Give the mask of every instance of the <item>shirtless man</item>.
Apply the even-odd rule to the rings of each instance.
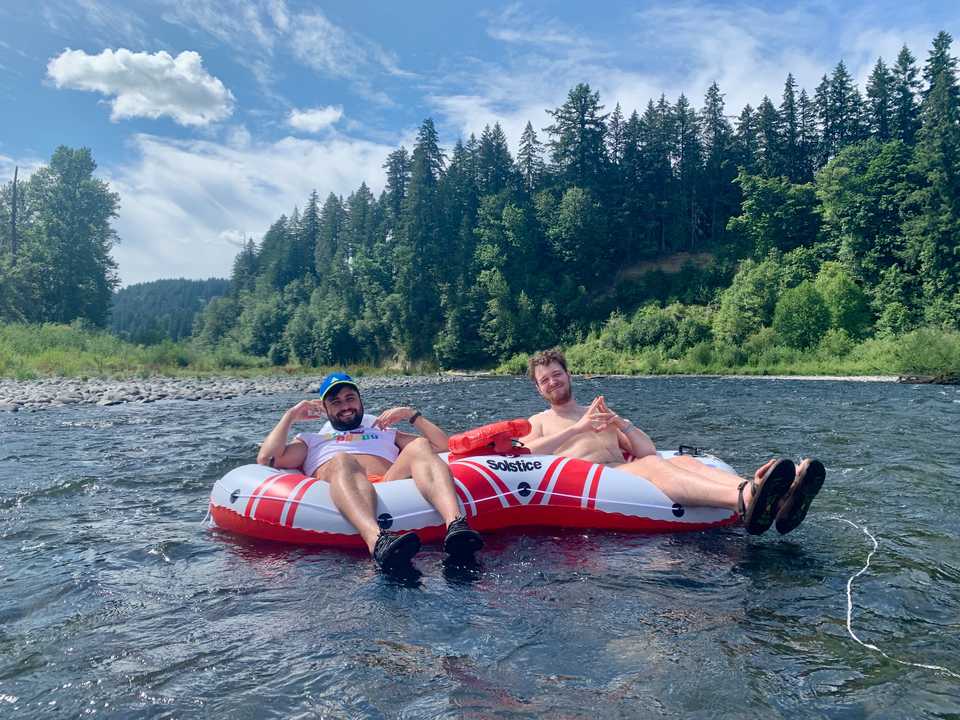
[[[358,387],[347,373],[336,372],[325,376],[319,389],[320,399],[301,402],[289,409],[264,440],[256,462],[278,468],[303,468],[304,473],[329,482],[331,500],[339,511],[358,531],[376,563],[387,570],[404,568],[420,548],[420,538],[413,532],[394,533],[381,530],[376,519],[376,493],[367,475],[382,476],[383,482],[412,477],[421,495],[439,512],[447,528],[443,546],[448,555],[460,560],[468,558],[484,544],[480,535],[469,526],[461,514],[449,468],[436,454],[447,449],[447,434],[412,407],[394,407],[377,416],[365,415]],[[293,422],[319,419],[325,415],[330,421],[318,432],[298,433],[292,443],[286,442]],[[390,426],[405,419],[425,437],[397,431]]]
[[[568,456],[608,465],[646,478],[675,502],[691,506],[702,505],[728,508],[738,512],[750,534],[760,534],[775,523],[780,534],[790,532],[804,519],[810,504],[822,485],[825,475],[824,466],[817,460],[806,459],[797,467],[788,459],[771,459],[756,471],[752,480],[744,480],[735,475],[703,464],[692,457],[682,455],[664,459],[657,455],[655,445],[647,434],[627,419],[620,417],[606,405],[603,396],[597,396],[589,406],[581,406],[574,400],[571,380],[563,354],[557,350],[547,350],[531,357],[528,366],[529,376],[551,408],[531,417],[532,432],[520,441],[533,452]]]

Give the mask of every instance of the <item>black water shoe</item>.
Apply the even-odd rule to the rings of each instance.
[[[444,551],[453,558],[459,560],[464,560],[472,558],[473,554],[484,546],[483,540],[479,533],[470,527],[463,516],[459,516],[448,526],[443,544]]]
[[[389,571],[409,565],[410,561],[420,549],[421,545],[420,539],[416,533],[410,532],[397,533],[381,531],[375,544],[373,555],[373,559],[381,569]]]

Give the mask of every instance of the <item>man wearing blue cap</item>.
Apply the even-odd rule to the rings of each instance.
[[[405,566],[420,548],[420,538],[413,532],[392,533],[381,530],[376,519],[376,493],[368,476],[382,476],[384,481],[412,477],[421,495],[439,512],[447,527],[443,549],[458,560],[468,558],[484,544],[480,535],[469,526],[460,512],[449,468],[436,454],[447,449],[447,434],[413,408],[404,406],[389,409],[377,416],[365,415],[357,384],[346,373],[334,372],[324,378],[318,391],[321,400],[302,401],[288,410],[262,444],[256,462],[279,468],[302,468],[305,473],[329,482],[331,499],[343,516],[356,527],[378,565],[387,570]],[[293,422],[318,419],[325,415],[329,422],[318,432],[298,433],[292,443],[286,443]],[[391,425],[406,420],[421,432],[423,437],[397,431]]]

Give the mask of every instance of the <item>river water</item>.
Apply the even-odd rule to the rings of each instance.
[[[513,531],[490,535],[477,568],[445,570],[437,547],[426,547],[416,560],[423,576],[398,580],[381,575],[361,553],[274,545],[210,531],[202,523],[210,487],[228,469],[252,460],[260,440],[295,396],[209,402],[62,408],[33,413],[0,414],[0,717],[460,718],[611,717],[957,718],[960,714],[960,675],[916,665],[937,665],[960,674],[960,509],[959,388],[831,381],[612,378],[576,381],[581,401],[603,391],[610,406],[649,431],[660,447],[699,444],[746,473],[770,455],[818,455],[828,467],[828,480],[803,526],[788,536],[747,537],[740,529],[658,537],[583,531]],[[450,431],[536,412],[543,407],[526,381],[506,379],[371,390],[364,395],[368,410],[409,403]],[[852,630],[890,657],[856,643],[847,628],[847,583],[866,563],[873,535],[879,544],[868,569],[853,582]]]

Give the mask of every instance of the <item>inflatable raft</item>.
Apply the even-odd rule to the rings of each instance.
[[[647,479],[613,468],[574,458],[529,454],[504,442],[508,435],[526,434],[517,425],[504,434],[489,431],[500,424],[472,431],[475,435],[451,437],[450,447],[458,452],[441,455],[448,462],[463,512],[475,529],[482,532],[522,526],[539,526],[604,529],[645,533],[695,531],[737,523],[737,516],[728,509],[675,504]],[[219,529],[261,539],[301,544],[364,547],[361,537],[333,506],[327,482],[295,472],[249,464],[232,470],[214,484],[210,499],[210,515]],[[444,528],[440,515],[423,499],[411,478],[376,484],[378,521],[382,528],[395,531],[415,530],[427,542],[441,538]],[[712,455],[700,455],[698,461],[734,473],[734,469]],[[676,451],[660,452],[662,458],[677,455]]]

